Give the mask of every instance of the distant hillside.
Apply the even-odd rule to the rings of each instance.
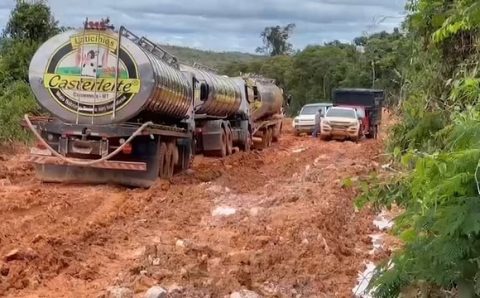
[[[199,63],[212,68],[220,70],[227,64],[234,62],[244,62],[259,61],[264,59],[267,57],[262,56],[238,52],[219,52],[207,51],[183,47],[167,45],[162,45],[160,46],[170,53],[178,58],[182,63],[191,64],[195,62]]]

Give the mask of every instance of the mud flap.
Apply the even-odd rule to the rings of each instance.
[[[99,184],[117,184],[134,187],[149,188],[158,179],[159,163],[157,143],[160,139],[150,140],[147,138],[138,138],[135,142],[134,148],[138,148],[137,156],[144,157],[139,161],[147,163],[147,171],[138,171],[123,169],[108,169],[96,168],[85,166],[68,165],[46,164],[35,164],[36,175],[42,182],[55,182]]]
[[[102,169],[87,167],[83,167],[67,165],[53,165],[48,164],[44,165],[35,165],[36,174],[39,179],[44,182],[51,182],[99,184],[109,184],[107,183],[136,187],[149,188],[156,180],[158,176],[156,171],[152,171],[152,167],[145,172],[122,170],[116,170]]]

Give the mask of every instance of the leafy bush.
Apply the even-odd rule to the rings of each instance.
[[[5,87],[3,94],[0,95],[0,143],[8,143],[17,140],[25,141],[29,139],[29,135],[26,130],[23,129],[20,124],[24,114],[38,112],[39,108],[33,95],[29,85],[26,83],[21,81],[17,81]]]
[[[391,177],[372,180],[373,184],[365,184],[359,203],[371,202],[378,206],[389,206],[396,204],[404,208],[405,212],[397,219],[394,231],[404,242],[403,248],[393,254],[391,262],[385,262],[378,270],[371,284],[376,297],[396,297],[407,289],[427,289],[425,295],[429,297],[446,296],[446,291],[454,291],[462,297],[480,297],[480,109],[476,107],[480,90],[477,49],[475,43],[479,33],[472,26],[462,26],[477,21],[474,14],[479,16],[476,1],[420,0],[411,2],[411,14],[407,19],[410,38],[417,40],[419,46],[415,55],[411,56],[407,72],[406,98],[400,107],[400,122],[393,128],[388,150],[393,153],[393,163],[396,173]]]

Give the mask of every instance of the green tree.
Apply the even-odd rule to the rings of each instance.
[[[0,142],[10,142],[16,139],[24,139],[27,135],[21,127],[20,122],[23,114],[35,112],[39,109],[28,84],[28,72],[30,61],[38,47],[46,40],[53,35],[57,34],[61,30],[58,26],[51,13],[50,9],[45,1],[24,1],[18,0],[10,15],[6,28],[3,32],[0,47],[0,121],[3,125],[0,129]]]
[[[46,40],[50,37],[60,32],[57,21],[55,21],[48,6],[45,1],[40,1],[30,2],[18,0],[16,5],[12,11],[6,27],[3,33],[3,39],[0,48],[0,87],[17,80],[23,80],[28,82],[28,69],[30,61],[38,47]]]
[[[36,1],[30,2],[22,0],[17,0],[16,6],[12,11],[6,26],[3,32],[3,36],[9,38],[17,40],[25,40],[41,42],[58,33],[60,30],[58,23],[54,18],[51,13],[50,7],[46,3],[46,1]]]
[[[295,27],[295,24],[291,23],[284,27],[278,26],[270,27],[266,27],[260,35],[262,38],[264,45],[263,47],[259,47],[255,50],[259,53],[263,53],[271,55],[269,56],[283,55],[290,54],[293,49],[292,44],[289,43],[288,40]]]

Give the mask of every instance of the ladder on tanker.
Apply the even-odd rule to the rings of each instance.
[[[139,37],[122,25],[118,30],[116,53],[116,62],[114,70],[115,74],[115,82],[113,96],[112,119],[115,119],[116,115],[118,90],[118,86],[120,62],[120,50],[122,42],[122,38],[126,38],[166,63],[170,66],[176,69],[181,69],[177,58],[156,44],[145,37]],[[81,50],[80,57],[80,79],[91,79],[91,77],[83,76],[85,64],[83,62],[85,54],[84,52],[85,38],[88,29],[97,29],[98,33],[98,37],[100,37],[102,30],[110,29],[113,30],[113,26],[109,25],[109,19],[102,19],[100,23],[89,22],[87,17],[84,25],[80,46]],[[100,43],[97,43],[97,49],[95,53],[96,62],[94,71],[94,86],[97,85],[99,55],[100,51]],[[97,89],[95,87],[91,120],[91,124],[94,124],[94,120],[97,95]],[[80,100],[77,98],[76,124],[79,124],[80,108]],[[107,63],[108,61],[108,53],[109,49],[107,47]]]

